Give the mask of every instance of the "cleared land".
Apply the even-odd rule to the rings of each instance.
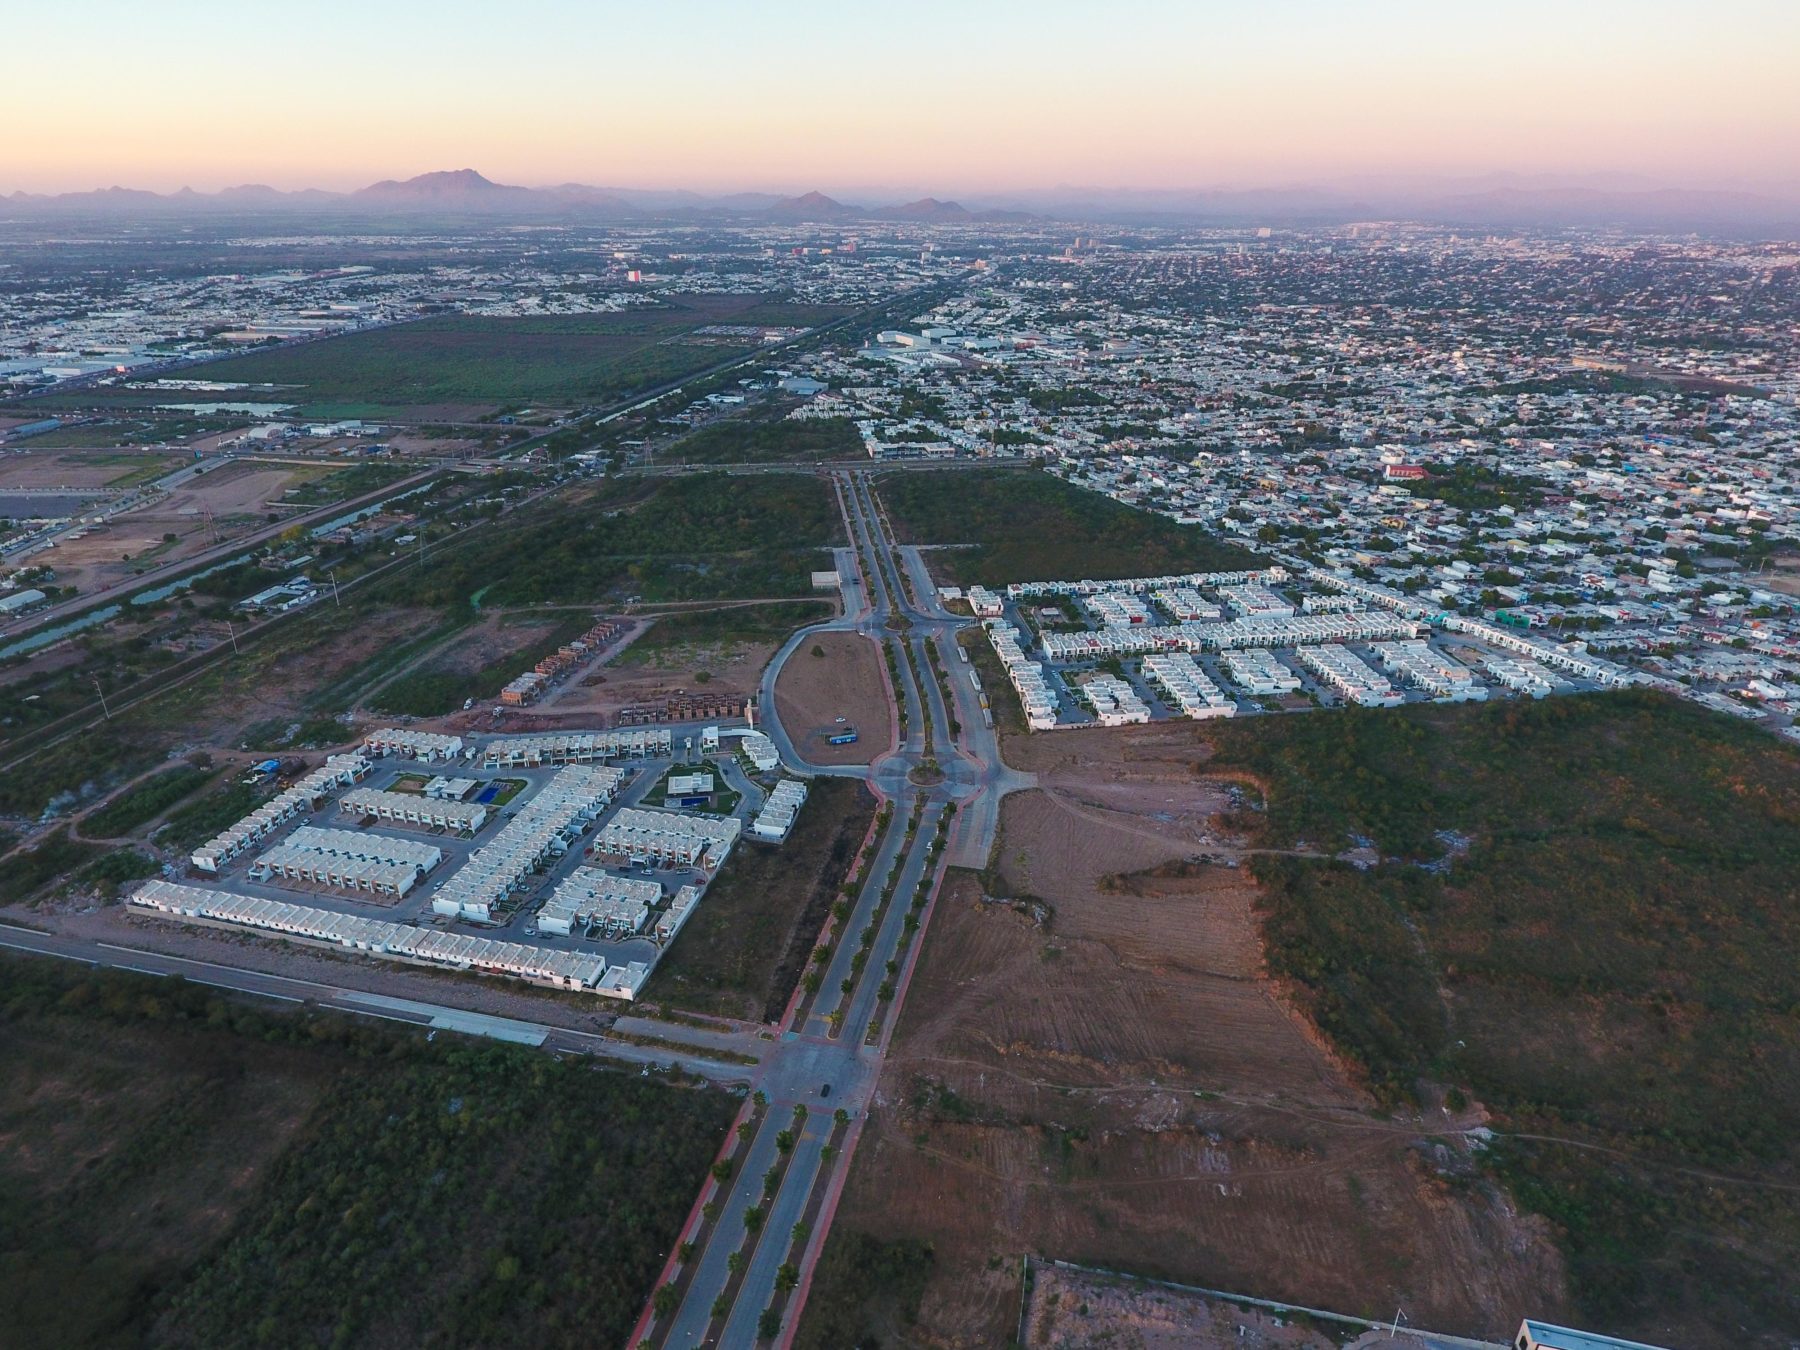
[[[586,1336],[621,1344],[736,1104],[716,1091],[679,1090],[513,1048],[439,1042],[333,1018],[265,1013],[186,984],[9,959],[0,1009],[0,1217],[0,1321],[18,1344],[62,1346],[380,1344],[534,1345]]]
[[[1231,785],[1200,780],[1207,751],[1188,727],[1033,738],[1041,789],[1007,799],[992,872],[954,872],[939,899],[838,1218],[847,1241],[926,1243],[934,1254],[911,1329],[894,1306],[874,1305],[861,1327],[878,1335],[939,1345],[995,1345],[1011,1335],[1018,1308],[1018,1256],[1039,1253],[1378,1317],[1401,1301],[1420,1325],[1505,1337],[1523,1308],[1560,1311],[1561,1261],[1544,1224],[1522,1220],[1452,1137],[1455,1120],[1396,1117],[1363,1088],[1264,970],[1256,912],[1260,892],[1245,870],[1200,860],[1234,851]],[[825,1306],[841,1308],[847,1292],[828,1288]]]
[[[1038,470],[1013,470],[894,473],[879,480],[878,492],[900,543],[972,546],[934,550],[926,554],[935,576],[947,583],[997,586],[1020,580],[1095,579],[1254,567],[1262,561],[1249,550],[1196,526],[1182,525],[1066,483]]]
[[[700,905],[653,972],[644,998],[693,1011],[750,1020],[773,1021],[780,1019],[830,907],[853,864],[875,812],[875,797],[857,779],[816,779],[792,833],[779,847],[746,841],[737,846]]]
[[[193,371],[196,377],[252,385],[233,398],[292,402],[313,416],[419,415],[438,418],[461,411],[466,417],[535,404],[561,408],[610,402],[756,348],[754,339],[732,345],[694,336],[694,329],[717,323],[811,326],[841,311],[766,303],[751,296],[677,296],[667,305],[596,314],[510,318],[452,315],[227,358]],[[145,392],[145,401],[168,400],[169,394]]]
[[[827,765],[868,764],[891,749],[891,705],[884,679],[881,650],[874,641],[855,632],[820,633],[803,643],[782,668],[775,690],[776,712],[808,762]],[[830,745],[828,737],[848,727],[856,729],[860,739],[848,745]]]

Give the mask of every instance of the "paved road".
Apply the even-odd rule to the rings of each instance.
[[[903,953],[900,946],[912,897],[922,889],[931,894],[951,856],[959,851],[986,860],[997,814],[991,803],[1025,781],[1003,769],[993,731],[983,726],[972,684],[964,697],[953,676],[968,669],[955,654],[954,633],[967,623],[943,611],[929,585],[911,579],[916,602],[902,583],[892,544],[863,471],[833,475],[851,542],[838,554],[840,576],[845,578],[846,615],[796,634],[771,661],[761,688],[762,723],[794,773],[860,776],[893,807],[890,822],[877,841],[873,864],[826,966],[820,992],[806,1016],[783,1028],[756,1080],[769,1099],[769,1111],[719,1203],[719,1219],[699,1251],[683,1301],[671,1317],[653,1325],[647,1311],[633,1338],[679,1347],[753,1345],[757,1318],[774,1296],[774,1278],[787,1253],[790,1234],[820,1183],[826,1186],[827,1202],[805,1248],[801,1284],[784,1317],[783,1344],[791,1339],[858,1135],[853,1126],[841,1154],[828,1164],[821,1153],[833,1110],[842,1107],[855,1119],[866,1112],[924,935],[923,925]],[[915,660],[898,662],[897,697],[909,715],[901,745],[871,766],[817,766],[802,757],[775,712],[774,685],[782,665],[812,634],[823,631],[856,631],[883,643],[910,645]],[[769,1203],[761,1233],[749,1246],[745,1277],[717,1340],[708,1339],[712,1306],[730,1281],[729,1258],[745,1241],[744,1212],[761,1201],[762,1174],[778,1156],[773,1136],[789,1127],[798,1102],[810,1112],[779,1190]],[[887,877],[897,866],[899,879],[860,974],[852,968],[861,933],[874,922]],[[960,804],[952,846],[934,863],[928,848],[950,803]],[[936,643],[952,679],[950,705],[931,672],[925,644]],[[928,744],[943,777],[925,786],[909,777],[927,757]],[[887,1002],[881,996],[889,961],[897,963]],[[912,836],[905,831],[916,805],[922,814]],[[952,704],[961,734],[950,735]],[[869,1030],[879,1022],[881,1032],[870,1045]],[[833,1036],[832,1014],[842,1023]]]
[[[768,1048],[754,1033],[711,1033],[637,1019],[621,1019],[620,1030],[665,1038],[692,1037],[692,1044],[643,1045],[558,1025],[483,1014],[441,1004],[395,998],[354,989],[83,938],[47,934],[0,923],[0,947],[160,977],[181,977],[187,981],[275,1000],[538,1046],[553,1052],[587,1054],[660,1069],[674,1063],[723,1085],[749,1085],[759,1077],[759,1067],[706,1057],[721,1050],[754,1056]]]

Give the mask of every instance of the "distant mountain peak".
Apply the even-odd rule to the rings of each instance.
[[[915,201],[886,208],[876,214],[887,219],[929,222],[958,222],[972,220],[972,214],[958,202],[940,200],[933,197],[925,197]]]
[[[828,221],[852,218],[860,214],[857,210],[815,190],[799,196],[780,199],[769,206],[768,213],[776,218],[794,221]]]
[[[474,169],[427,172],[405,180],[383,180],[360,190],[354,195],[423,200],[441,200],[447,198],[482,196],[499,193],[516,193],[526,190],[496,184]]]

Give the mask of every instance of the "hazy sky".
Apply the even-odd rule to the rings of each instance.
[[[785,0],[503,0],[285,0],[54,0],[11,7],[0,28],[10,58],[0,82],[0,189],[63,190],[117,183],[165,190],[252,182],[344,188],[439,168],[475,167],[501,182],[793,189],[904,186],[946,193],[1065,184],[1142,187],[1273,184],[1370,173],[1622,172],[1682,183],[1800,181],[1800,0],[1231,0],[789,2]]]

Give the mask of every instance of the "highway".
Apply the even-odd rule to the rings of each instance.
[[[690,1281],[675,1312],[658,1320],[647,1305],[631,1342],[686,1347],[753,1345],[759,1316],[775,1296],[775,1278],[788,1253],[791,1232],[820,1186],[826,1198],[801,1260],[801,1283],[786,1308],[779,1345],[790,1343],[832,1216],[930,918],[929,904],[912,943],[901,949],[911,899],[922,885],[933,897],[945,866],[956,856],[987,858],[1001,794],[1032,781],[1003,769],[994,733],[983,725],[972,684],[965,700],[953,677],[965,667],[954,653],[954,633],[969,622],[944,612],[929,584],[912,574],[911,599],[865,472],[850,470],[833,475],[851,544],[837,553],[847,601],[845,616],[794,635],[772,659],[761,688],[762,724],[794,773],[861,776],[892,809],[862,890],[839,933],[818,994],[803,1016],[790,1015],[755,1079],[770,1101],[759,1128],[717,1201],[717,1221],[693,1220],[682,1239],[699,1241]],[[812,633],[849,630],[914,651],[915,661],[899,660],[897,698],[907,710],[907,732],[898,747],[869,766],[813,766],[802,757],[775,713],[774,684],[782,665]],[[761,1177],[779,1157],[774,1136],[790,1126],[797,1103],[809,1109],[778,1191],[764,1202]],[[951,737],[948,707],[925,656],[925,643],[938,643],[951,680],[960,736]],[[853,963],[860,934],[876,920],[887,878],[896,866],[899,878],[860,974]],[[711,1309],[731,1282],[731,1255],[745,1251],[745,1276],[721,1324]],[[838,1107],[853,1120],[839,1155],[827,1162],[822,1149]],[[959,810],[947,850],[934,862],[929,849],[943,815],[953,802]],[[920,785],[912,776],[928,756],[935,759],[943,777]],[[766,1214],[758,1235],[746,1237],[745,1212],[761,1204]],[[897,962],[890,1002],[880,998],[889,960]],[[681,1273],[672,1256],[659,1284]],[[906,565],[909,575],[922,568],[914,554]],[[918,828],[906,831],[916,807]]]

